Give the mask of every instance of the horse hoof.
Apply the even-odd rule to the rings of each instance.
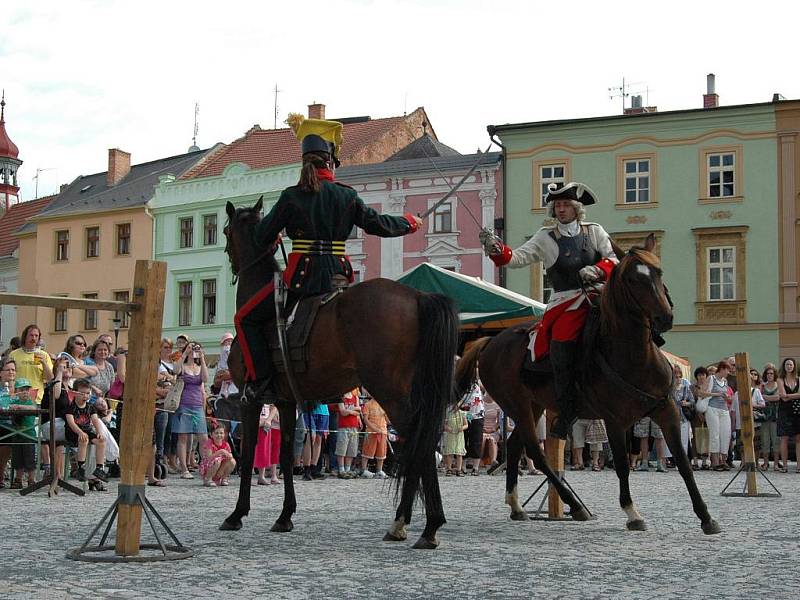
[[[383,536],[383,541],[392,542],[406,541],[406,536],[400,536],[390,533],[392,532],[388,532]]]
[[[573,520],[578,521],[586,521],[591,520],[591,516],[588,511],[584,506],[570,512],[571,516]]]
[[[226,519],[220,526],[218,530],[225,531],[239,531],[242,527],[242,521],[238,519],[232,522]]]
[[[436,549],[438,546],[438,542],[429,539],[424,537],[420,537],[419,539],[413,546],[414,549]]]
[[[635,519],[637,520],[630,521],[626,523],[627,529],[631,531],[645,531],[647,528],[645,521],[642,519]]]
[[[291,520],[284,523],[277,520],[270,530],[272,532],[291,532],[293,529],[293,524]]]
[[[716,521],[712,519],[711,521],[701,524],[703,533],[707,535],[711,535],[721,533],[722,530],[720,526]]]
[[[518,521],[526,521],[530,519],[528,515],[525,511],[521,511],[519,512],[511,512],[510,516],[511,520]]]

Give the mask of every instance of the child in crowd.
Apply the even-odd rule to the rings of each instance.
[[[203,478],[203,485],[207,487],[225,486],[229,485],[228,477],[235,467],[236,463],[226,438],[226,432],[224,426],[216,423],[213,427],[210,437],[203,442],[203,457],[200,467],[200,473]]]
[[[368,395],[368,400],[362,408],[362,418],[367,432],[367,436],[362,448],[362,473],[360,477],[385,479],[389,476],[382,470],[387,451],[388,421],[386,413],[375,399]],[[368,461],[374,458],[376,462],[376,470],[374,474],[368,470]]]
[[[281,437],[280,432],[279,414],[276,406],[271,404],[265,404],[262,409],[260,417],[258,437],[254,460],[254,465],[258,473],[258,485],[278,484],[277,467],[279,462],[280,446]],[[266,480],[266,471],[269,467],[271,471],[271,480]]]
[[[107,476],[102,466],[105,459],[105,440],[103,436],[96,433],[102,429],[96,408],[88,402],[92,391],[91,385],[87,379],[77,379],[74,384],[74,399],[65,416],[66,422],[65,438],[71,446],[78,446],[78,468],[74,476],[81,482],[86,481],[85,465],[89,443],[94,445],[97,465],[91,477],[98,479],[102,482],[107,482]]]
[[[339,470],[338,479],[351,479],[357,476],[351,471],[353,460],[358,454],[358,436],[361,425],[361,408],[359,404],[359,389],[355,388],[343,396],[342,402],[338,404],[338,430],[336,440],[336,453]]]
[[[447,411],[445,421],[443,437],[442,451],[447,476],[455,475],[463,478],[464,475],[461,469],[463,457],[466,453],[464,436],[463,432],[467,429],[468,425],[467,419],[465,413],[456,406],[450,406]]]
[[[23,473],[27,476],[27,486],[33,485],[35,481],[35,428],[36,416],[15,417],[13,421],[17,432],[13,439],[14,443],[12,447],[12,466],[15,472],[15,477],[11,489],[22,489]],[[16,397],[11,401],[10,408],[35,408],[34,396],[36,390],[32,390],[32,386],[28,379],[19,376],[15,381],[15,389]]]

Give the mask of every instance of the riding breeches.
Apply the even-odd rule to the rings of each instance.
[[[270,282],[250,298],[235,314],[234,321],[239,344],[241,348],[246,372],[246,381],[252,381],[268,377],[273,374],[267,335],[268,324],[275,321],[274,283]]]

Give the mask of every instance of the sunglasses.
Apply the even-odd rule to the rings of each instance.
[[[80,341],[75,341],[74,340],[73,345],[85,346],[84,347],[86,346],[86,342]]]

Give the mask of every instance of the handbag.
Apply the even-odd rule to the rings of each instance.
[[[163,404],[164,410],[171,412],[175,412],[178,408],[180,404],[180,401],[184,387],[184,383],[183,378],[179,377],[165,397]]]
[[[708,409],[710,397],[702,397],[697,399],[695,406],[695,411],[702,414],[706,413],[707,409]]]
[[[708,454],[709,442],[709,430],[704,424],[703,426],[695,428],[694,433],[694,437],[695,453],[699,455]]]
[[[117,400],[122,399],[123,396],[124,386],[123,382],[117,377],[112,384],[109,389],[106,395],[109,398]]]

